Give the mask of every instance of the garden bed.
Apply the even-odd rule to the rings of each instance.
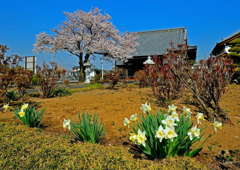
[[[45,107],[45,111],[41,123],[41,128],[44,132],[42,133],[53,135],[57,137],[64,135],[71,135],[71,139],[75,136],[67,129],[63,129],[63,121],[71,117],[71,121],[76,120],[78,123],[78,113],[87,112],[91,115],[98,113],[100,122],[102,120],[107,132],[104,140],[101,145],[108,146],[122,146],[131,150],[135,155],[140,155],[141,159],[146,159],[142,154],[137,151],[134,152],[132,148],[134,147],[133,143],[128,139],[129,128],[123,125],[123,121],[125,117],[129,118],[132,114],[139,113],[143,113],[140,109],[141,105],[146,102],[151,104],[152,109],[156,114],[156,110],[168,110],[167,104],[159,104],[154,97],[150,88],[139,89],[136,85],[126,88],[121,88],[113,90],[103,89],[94,90],[83,92],[75,92],[73,95],[62,97],[43,99],[31,97],[25,98],[21,102],[21,100],[10,102],[10,106],[8,110],[0,114],[0,122],[16,122],[22,125],[22,122],[15,117],[14,113],[10,110],[15,108],[23,103],[28,103],[31,105],[36,107],[36,110],[41,110]],[[227,91],[224,95],[220,103],[221,107],[228,113],[232,122],[227,124],[223,124],[223,130],[218,129],[216,134],[208,139],[203,146],[203,150],[194,158],[211,169],[214,168],[240,168],[240,115],[240,96],[238,95],[240,92],[240,86],[233,86],[231,85],[227,87]],[[194,105],[190,94],[182,97],[182,98],[172,102],[177,108],[177,113],[181,113],[183,106],[185,106],[192,111],[192,118],[196,125],[196,118],[197,112],[203,112],[196,103]],[[200,126],[200,127],[209,126],[205,129],[205,133],[203,140],[215,130],[212,127],[213,120],[209,121],[204,120]]]

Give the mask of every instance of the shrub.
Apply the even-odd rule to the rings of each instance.
[[[8,90],[4,96],[6,97],[8,102],[11,101],[15,100],[17,95],[17,91],[16,93],[15,91],[11,89],[9,90]]]
[[[106,75],[102,81],[104,84],[104,82],[109,83],[111,83],[111,85],[110,89],[114,89],[114,86],[120,82],[120,76],[126,75],[125,74],[125,70],[121,68],[116,67],[115,69],[114,67],[115,71],[110,71],[109,74]]]
[[[69,79],[65,79],[64,78],[63,83],[67,88],[70,83],[71,83]]]
[[[134,78],[140,88],[142,88],[148,85],[146,77],[146,74],[144,70],[140,70],[136,72],[135,71]]]
[[[188,45],[183,45],[179,46],[177,51],[173,45],[173,42],[170,42],[171,49],[167,49],[167,53],[163,55],[167,60],[168,64],[167,65],[173,75],[189,90],[198,101],[205,111],[206,116],[211,119],[215,117],[218,119],[223,119],[228,121],[230,120],[227,113],[220,107],[219,101],[224,93],[225,92],[225,88],[229,83],[234,73],[233,63],[229,57],[225,59],[211,56],[207,59],[203,59],[199,61],[200,65],[196,69],[192,69],[192,66],[190,65],[188,55],[187,56]],[[190,84],[186,81],[190,79],[191,80]],[[210,107],[214,112],[210,111],[208,107]]]
[[[96,74],[95,77],[95,82],[96,84],[99,80],[100,82],[100,80],[102,76],[101,74]]]
[[[35,75],[37,76],[33,76],[32,81],[32,85],[38,85],[39,81],[39,76]]]
[[[39,93],[42,98],[46,98],[51,96],[52,93],[58,85],[56,83],[59,79],[61,76],[61,74],[65,75],[66,70],[64,68],[63,72],[57,71],[57,64],[54,62],[48,62],[51,64],[52,68],[50,70],[49,67],[44,61],[43,66],[42,70],[37,64],[37,69],[39,76],[39,85],[42,91],[39,90],[38,87],[35,86],[35,90]]]
[[[28,70],[24,70],[24,68],[20,67],[18,63],[22,61],[22,58],[17,55],[12,55],[8,57],[5,57],[5,53],[10,49],[0,44],[0,94],[2,95],[6,94],[6,93],[9,88],[9,86],[11,86],[16,83],[18,91],[21,93],[21,97],[23,97],[26,89],[31,83],[32,76],[32,72]]]
[[[172,100],[176,99],[180,97],[184,91],[184,86],[180,80],[171,72],[171,70],[168,65],[163,63],[165,59],[164,57],[162,58],[156,56],[158,55],[154,55],[153,60],[155,63],[155,65],[151,66],[147,64],[145,68],[146,76],[145,80],[146,79],[147,81],[152,87],[153,94],[161,101],[164,102],[168,100]]]
[[[62,88],[60,89],[56,89],[52,92],[51,96],[54,97],[58,96],[62,97],[63,96],[70,95],[73,93],[67,88]]]

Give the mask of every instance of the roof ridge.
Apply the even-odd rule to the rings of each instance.
[[[152,32],[165,31],[170,30],[175,30],[182,29],[186,29],[186,26],[182,27],[174,28],[163,29],[155,30],[143,31],[139,31],[135,33],[139,33]]]
[[[226,40],[231,38],[240,33],[240,30],[238,30],[238,31],[225,38],[221,39],[223,40],[217,43],[220,43]]]

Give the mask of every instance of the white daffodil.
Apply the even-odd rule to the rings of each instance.
[[[173,138],[178,136],[175,131],[174,128],[170,128],[166,126],[166,129],[164,131],[165,135],[165,139],[170,139],[173,143]]]
[[[179,116],[176,112],[172,112],[171,115],[171,117],[175,119],[177,121],[179,121]]]
[[[162,120],[162,123],[169,127],[177,126],[177,124],[173,122],[176,120],[171,116],[166,116],[168,117],[164,120]]]
[[[19,116],[22,117],[26,114],[25,113],[23,109],[21,109],[20,113],[19,111]]]
[[[29,105],[24,103],[22,106],[22,109],[27,109],[28,106]]]
[[[139,109],[142,109],[143,111],[143,113],[145,113],[149,111],[151,111],[150,103],[148,107],[147,103],[146,103],[141,105],[143,106]]]
[[[128,138],[136,144],[137,142],[137,135],[134,133],[130,133],[130,138]]]
[[[70,119],[66,120],[64,118],[63,127],[64,128],[69,128],[69,131],[71,127],[70,124]]]
[[[128,129],[129,127],[130,122],[131,124],[130,119],[129,121],[126,117],[123,123],[125,127],[126,126],[128,125]]]
[[[219,122],[215,120],[215,119],[214,117],[214,122],[213,127],[215,131],[216,132],[217,132],[217,128],[218,128],[222,129],[222,123]]]
[[[132,121],[136,121],[138,118],[137,117],[137,113],[134,115],[135,114],[131,115],[130,120]]]
[[[138,128],[137,141],[138,143],[143,145],[145,148],[146,144],[145,142],[147,139],[145,135],[145,131],[141,132],[140,128],[139,130]]]
[[[171,113],[176,112],[176,108],[178,107],[174,106],[174,104],[170,105],[172,106],[168,106],[169,108],[168,112]]]
[[[191,115],[192,113],[189,108],[188,110],[184,105],[183,107],[183,111],[182,115],[186,118],[187,117],[191,118]]]
[[[3,105],[3,109],[5,109],[5,112],[8,108],[9,106],[9,102],[8,104]]]
[[[195,127],[191,128],[189,132],[188,133],[188,134],[190,138],[191,141],[194,137],[200,138],[199,137],[200,133],[200,129],[197,128],[197,124]]]
[[[155,137],[158,138],[159,138],[159,142],[162,142],[162,139],[166,137],[165,136],[164,130],[162,126],[163,125],[160,125],[157,131],[156,130],[156,134]]]
[[[199,120],[205,120],[203,114],[204,113],[199,113],[199,111],[196,117],[197,119],[197,123],[200,124],[201,124],[201,121]]]

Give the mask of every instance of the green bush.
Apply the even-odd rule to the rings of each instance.
[[[52,92],[51,97],[55,97],[58,96],[62,97],[63,96],[70,95],[73,93],[67,88],[62,88],[60,89],[56,89]]]
[[[101,74],[96,74],[95,77],[95,82],[96,84],[99,80],[100,82]]]
[[[16,99],[17,94],[18,93],[11,89],[9,90],[8,90],[4,96],[6,97],[8,101],[12,101]]]
[[[39,81],[39,77],[36,75],[37,76],[33,76],[32,81],[32,85],[37,85]]]

